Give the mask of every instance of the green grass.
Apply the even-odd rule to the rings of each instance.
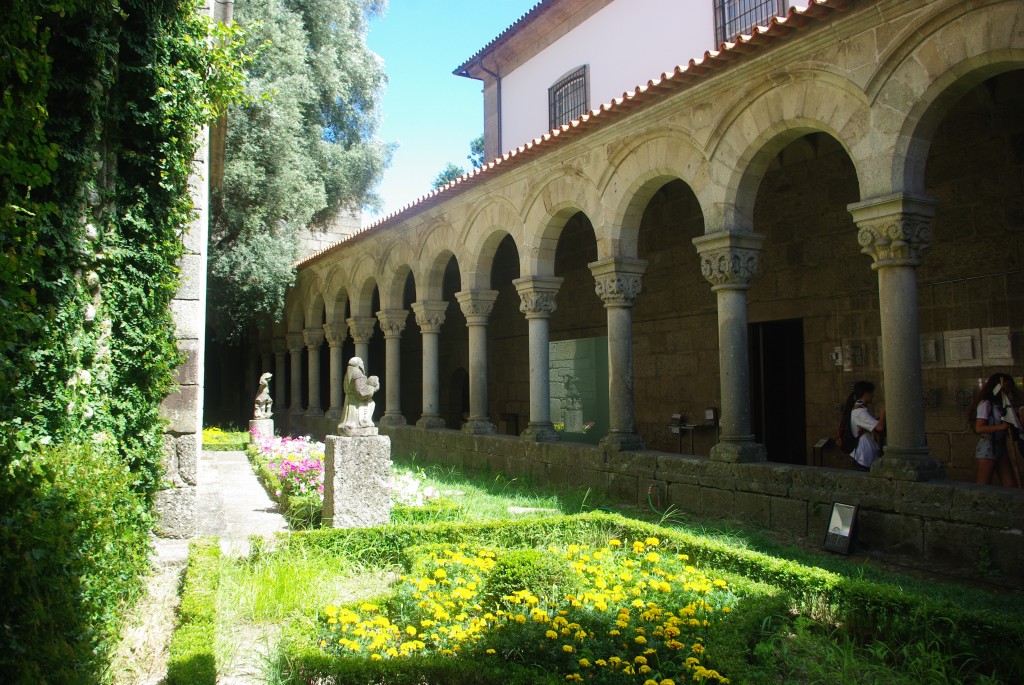
[[[250,436],[248,432],[234,429],[230,427],[224,430],[218,427],[205,427],[202,433],[202,449],[209,451],[243,451],[250,442]]]
[[[730,617],[709,628],[705,639],[717,655],[712,663],[735,683],[1010,683],[1024,678],[1024,608],[1016,599],[963,585],[907,576],[871,564],[784,543],[760,530],[737,523],[711,525],[673,512],[634,508],[620,510],[621,516],[592,511],[608,504],[587,491],[559,493],[523,480],[491,475],[467,475],[456,469],[417,465],[415,459],[398,461],[397,466],[416,469],[443,495],[441,502],[419,512],[396,509],[392,526],[359,530],[324,530],[286,535],[271,543],[256,543],[248,559],[218,559],[216,650],[218,665],[225,664],[257,634],[268,640],[266,653],[259,657],[268,682],[408,683],[565,682],[564,677],[539,676],[532,666],[503,661],[469,669],[460,659],[430,657],[378,662],[327,655],[312,643],[326,605],[353,606],[369,601],[388,606],[399,578],[420,563],[426,550],[463,544],[519,548],[605,544],[610,537],[662,537],[666,550],[685,551],[700,570],[726,580],[738,599]],[[560,513],[510,515],[509,507],[554,510]],[[626,679],[599,682],[645,682]]]

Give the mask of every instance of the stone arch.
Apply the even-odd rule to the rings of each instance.
[[[661,129],[636,138],[620,150],[609,161],[609,168],[597,187],[604,199],[605,212],[609,225],[609,237],[614,256],[636,257],[640,222],[645,209],[655,192],[671,180],[681,180],[689,186],[699,198],[701,194],[693,185],[706,183],[708,179],[706,159],[692,138],[678,131]]]
[[[864,139],[870,113],[863,94],[850,83],[826,71],[809,69],[792,75],[792,80],[782,84],[760,83],[737,98],[737,104],[727,112],[719,124],[720,138],[709,140],[710,162],[710,182],[701,185],[698,198],[705,211],[707,233],[723,229],[752,231],[752,213],[759,183],[772,159],[787,145],[808,133],[821,132],[830,135],[845,149],[853,164],[863,192],[862,162],[854,152],[859,150],[863,156],[870,154]]]
[[[1024,69],[1024,34],[1018,30],[1024,22],[1024,5],[1018,2],[993,2],[981,7],[959,3],[936,13],[913,31],[921,38],[915,42],[909,38],[889,55],[869,85],[868,93],[873,96],[877,128],[893,136],[892,144],[876,146],[883,150],[890,150],[890,158],[878,161],[878,174],[888,184],[874,189],[874,196],[896,192],[917,193],[923,191],[925,167],[934,133],[948,110],[966,93],[990,77],[1013,70]],[[881,119],[892,110],[901,112],[901,120],[890,124]]]
[[[356,266],[349,281],[350,285],[350,316],[357,317],[366,317],[374,315],[372,311],[372,303],[373,293],[377,286],[378,271],[376,260],[368,256],[364,256]]]
[[[345,319],[345,310],[348,300],[348,288],[345,279],[346,272],[341,266],[336,266],[329,271],[324,278],[325,285],[324,294],[327,322],[338,321]]]
[[[578,170],[557,168],[536,185],[524,204],[523,212],[525,231],[520,255],[522,275],[543,276],[553,276],[558,238],[567,221],[578,212],[583,212],[594,227],[598,244],[599,256],[611,256],[609,239],[603,235],[603,208],[597,188],[591,180]]]
[[[304,322],[304,328],[319,328],[325,323],[324,319],[325,299],[323,293],[318,289],[310,292],[305,301]]]
[[[459,261],[465,266],[463,288],[467,290],[474,289],[489,289],[494,286],[490,283],[491,270],[498,246],[506,236],[511,236],[517,247],[522,244],[524,228],[520,218],[510,201],[500,197],[492,197],[476,211],[470,215],[462,241],[464,258]]]
[[[403,305],[403,293],[407,278],[411,272],[415,283],[416,279],[413,267],[415,260],[414,249],[405,241],[395,245],[389,253],[386,261],[382,266],[380,282],[380,301],[382,310],[401,309]]]
[[[417,256],[417,276],[416,283],[423,285],[424,289],[423,293],[417,292],[418,299],[423,300],[440,298],[444,271],[447,260],[454,252],[454,248],[459,245],[458,232],[451,224],[444,220],[436,219],[425,227],[419,242],[419,248]]]

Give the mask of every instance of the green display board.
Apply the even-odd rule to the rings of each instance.
[[[597,444],[608,432],[608,348],[607,337],[590,338],[549,342],[550,409],[552,420],[563,441]]]

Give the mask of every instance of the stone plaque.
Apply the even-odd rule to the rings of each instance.
[[[976,367],[982,364],[981,353],[981,338],[979,329],[965,329],[956,331],[946,331],[943,336],[944,340],[944,348],[947,367]]]
[[[1012,341],[1012,337],[1009,327],[982,328],[983,356],[985,362],[991,364],[1012,364],[1014,360]]]

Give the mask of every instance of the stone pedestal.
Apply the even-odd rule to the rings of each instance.
[[[273,436],[275,428],[273,419],[255,419],[249,421],[249,429],[250,433],[255,432],[264,436]]]
[[[323,523],[324,527],[345,528],[363,528],[387,524],[390,520],[391,497],[388,487],[391,472],[390,439],[386,436],[377,435],[360,437],[346,437],[330,435],[326,437]]]

